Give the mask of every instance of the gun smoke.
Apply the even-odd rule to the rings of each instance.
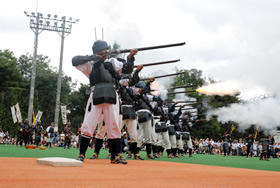
[[[155,95],[160,95],[160,96],[162,100],[166,100],[167,98],[167,92],[168,92],[166,88],[169,88],[174,81],[174,77],[173,76],[171,77],[167,77],[155,79],[155,80],[151,85],[151,89],[154,90],[158,90],[154,92],[151,93]],[[150,75],[148,76],[151,78],[156,76],[168,74],[165,71],[159,70],[156,72],[154,72]]]
[[[280,116],[278,112],[280,112],[280,96],[262,99],[245,103],[232,104],[228,107],[219,108],[208,113],[208,119],[212,115],[217,115],[220,122],[224,123],[229,121],[233,121],[239,124],[240,130],[247,128],[252,124],[259,125],[262,129],[271,130],[277,128],[280,124]]]

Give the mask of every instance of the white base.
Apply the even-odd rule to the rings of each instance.
[[[68,158],[56,157],[47,157],[45,158],[41,158],[37,159],[37,164],[49,165],[54,166],[83,166],[83,162],[73,159]]]

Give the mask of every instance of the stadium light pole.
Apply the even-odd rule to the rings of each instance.
[[[51,14],[47,14],[47,16],[43,16],[43,14],[38,12],[36,13],[33,12],[30,14],[26,11],[23,12],[27,15],[26,16],[30,17],[30,26],[31,30],[35,33],[35,37],[33,57],[32,64],[32,72],[30,90],[29,104],[28,113],[28,119],[31,123],[32,115],[32,109],[34,98],[34,92],[36,72],[37,49],[38,47],[38,36],[41,32],[45,30],[50,31],[54,31],[58,33],[61,37],[60,63],[59,68],[57,87],[56,105],[55,112],[55,129],[57,132],[58,128],[59,108],[60,104],[61,84],[62,65],[63,59],[64,40],[71,32],[72,28],[72,24],[73,24],[79,21],[78,19],[74,19],[70,17],[67,21],[66,16],[62,16],[60,20],[56,14],[52,19]]]

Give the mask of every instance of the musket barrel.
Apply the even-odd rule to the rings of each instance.
[[[195,109],[197,108],[183,108],[180,110],[190,110]]]
[[[196,120],[192,120],[188,122],[190,122],[203,121],[208,121],[205,119],[198,119]]]
[[[201,104],[199,103],[186,103],[188,104],[183,104],[183,106],[190,106],[196,104]],[[174,107],[180,107],[182,105],[177,105]]]
[[[159,65],[163,64],[174,63],[180,61],[180,59],[176,59],[178,60],[173,60],[160,62],[150,63],[144,64],[139,64],[145,66],[143,67],[150,66]],[[135,68],[139,65],[135,65],[134,68]]]
[[[135,48],[139,51],[141,51],[150,50],[164,48],[179,46],[185,45],[185,42],[181,42],[183,43],[178,43],[165,45],[153,46],[149,47]],[[124,50],[120,50],[117,52],[110,52],[113,53],[126,53],[130,52],[130,49],[126,49]]]
[[[185,93],[189,93],[196,92],[196,90],[188,90],[190,91],[185,91],[175,92],[171,92],[167,93],[167,95],[176,94]]]
[[[151,89],[150,92],[155,92],[159,90],[153,89]]]
[[[182,103],[191,103],[189,104],[195,103],[199,103],[196,101],[167,101],[167,103],[175,103],[173,102]]]
[[[169,88],[167,89],[169,90],[181,88],[185,88],[194,87],[196,86],[191,85],[188,85],[184,86],[180,86]]]
[[[151,78],[156,78],[154,79],[166,77],[173,76],[185,73],[183,72],[177,72],[179,73],[170,74],[158,76],[148,78],[144,78],[140,80],[149,80]]]

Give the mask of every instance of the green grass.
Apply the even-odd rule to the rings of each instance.
[[[196,164],[218,166],[229,167],[240,168],[261,170],[274,171],[280,171],[280,159],[270,159],[270,161],[261,161],[256,157],[252,158],[248,158],[237,156],[224,157],[219,155],[214,155],[194,154],[192,159],[187,155],[182,158],[177,158],[171,159],[167,158],[166,153],[160,159],[156,159],[156,161],[163,161],[185,163]],[[17,147],[13,145],[0,145],[0,157],[31,157],[35,158],[50,157],[57,157],[76,158],[79,152],[78,149],[73,148],[69,149],[65,149],[60,147],[54,147],[50,149],[45,150],[41,150],[37,149],[33,150],[30,149],[28,150],[23,147]],[[101,149],[99,159],[106,159],[106,155],[108,154],[108,150],[102,150]],[[93,154],[94,150],[88,149],[86,154],[86,158],[89,158]],[[141,156],[145,159],[145,152],[141,152]],[[123,155],[126,156],[126,154]]]

